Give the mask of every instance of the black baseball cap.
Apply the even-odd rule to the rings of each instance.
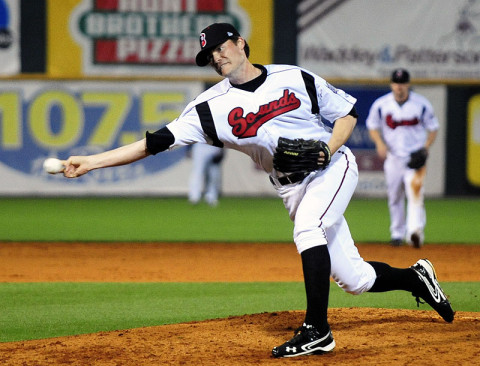
[[[401,84],[410,82],[410,76],[409,72],[405,69],[400,68],[395,70],[394,70],[391,76],[391,82],[395,83],[399,83]]]
[[[208,57],[212,49],[217,46],[234,37],[239,37],[240,35],[234,26],[228,23],[214,23],[202,30],[200,34],[200,41],[201,51],[197,54],[196,59],[196,64],[202,67],[208,65],[209,61]]]

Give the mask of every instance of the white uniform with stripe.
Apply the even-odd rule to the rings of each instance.
[[[272,177],[277,191],[294,222],[294,240],[300,253],[309,248],[320,245],[328,245],[331,261],[331,275],[346,292],[359,293],[369,290],[375,281],[376,275],[373,267],[361,258],[355,246],[343,214],[354,192],[358,179],[358,171],[354,156],[348,148],[343,146],[333,155],[331,163],[325,170],[313,172],[300,183],[279,185],[277,178],[282,175],[273,169],[273,157],[279,137],[329,140],[332,128],[322,122],[320,115],[330,123],[350,113],[356,99],[342,91],[333,87],[320,77],[296,66],[268,65],[264,82],[253,91],[248,91],[232,86],[227,78],[200,95],[187,106],[179,118],[167,125],[168,130],[174,135],[175,141],[169,148],[200,142],[238,150],[248,155]]]
[[[410,91],[407,101],[400,106],[391,92],[377,99],[372,105],[366,121],[367,128],[379,130],[388,148],[387,157],[384,164],[384,169],[388,193],[389,208],[391,220],[390,230],[392,239],[409,239],[414,232],[419,233],[423,243],[423,232],[426,222],[424,203],[424,193],[423,184],[426,168],[418,170],[411,169],[407,166],[412,152],[424,147],[428,131],[438,130],[439,125],[430,102],[420,94]],[[407,201],[407,213],[405,216],[405,197]]]

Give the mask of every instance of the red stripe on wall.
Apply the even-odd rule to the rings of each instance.
[[[118,8],[118,1],[120,0],[95,0],[94,9],[101,10],[117,10]]]
[[[197,0],[197,10],[201,12],[213,11],[216,12],[223,12],[225,9],[225,1],[223,0]]]
[[[197,0],[197,10],[201,12],[221,12],[225,11],[225,0]],[[118,10],[118,6],[119,0],[94,0],[94,9],[99,10]],[[186,10],[186,0],[180,0],[182,5],[182,9]]]

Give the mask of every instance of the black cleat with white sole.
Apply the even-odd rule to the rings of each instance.
[[[454,312],[449,301],[448,301],[447,297],[438,283],[434,267],[431,262],[426,259],[419,259],[411,268],[417,273],[418,277],[423,284],[423,289],[417,293],[412,293],[417,299],[417,306],[420,302],[420,298],[427,302],[446,322],[452,322],[454,319]]]
[[[273,348],[272,355],[277,358],[284,357],[293,357],[305,355],[320,354],[332,351],[335,347],[335,342],[331,331],[329,330],[327,334],[322,336],[316,328],[311,325],[306,325],[305,323],[295,331],[294,337],[280,346]]]

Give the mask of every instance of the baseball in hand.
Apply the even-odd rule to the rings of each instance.
[[[65,168],[61,161],[61,160],[54,158],[48,158],[44,161],[43,166],[44,169],[47,173],[54,174],[62,172]]]

